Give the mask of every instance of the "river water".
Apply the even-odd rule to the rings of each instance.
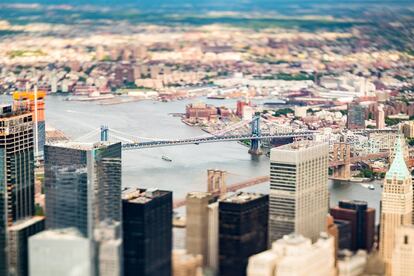
[[[123,187],[140,187],[147,188],[154,187],[173,191],[174,199],[182,199],[189,191],[202,191],[206,189],[206,171],[210,168],[221,169],[229,172],[227,180],[229,184],[269,173],[269,160],[266,156],[262,156],[254,158],[247,153],[247,148],[237,142],[224,142],[207,144],[178,146],[127,151],[123,152]],[[186,104],[200,99],[184,100],[164,103],[149,101],[134,102],[117,105],[100,105],[96,102],[76,102],[66,101],[60,96],[48,96],[46,103],[46,125],[62,130],[70,137],[75,139],[99,127],[103,124],[111,128],[134,136],[160,138],[164,139],[173,138],[185,138],[205,135],[205,133],[196,127],[191,127],[182,123],[180,118],[171,116],[170,113],[181,113],[185,111]],[[355,199],[368,201],[369,205],[377,210],[378,215],[381,192],[380,183],[374,183],[376,190],[367,190],[367,185],[351,183],[332,183],[330,180],[329,185],[331,206],[337,204],[338,200],[347,199]],[[204,102],[216,105],[223,105],[234,108],[237,100],[213,100],[201,99]],[[245,190],[268,193],[268,183],[264,183]],[[168,156],[174,162],[167,162],[161,159],[163,155]],[[1,96],[1,102],[9,101],[11,97]],[[96,141],[100,138],[97,134],[87,141]]]

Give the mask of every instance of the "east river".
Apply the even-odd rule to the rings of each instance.
[[[193,191],[204,191],[206,187],[206,170],[212,168],[229,171],[227,180],[229,184],[255,177],[269,174],[269,159],[265,156],[253,157],[248,154],[245,146],[235,142],[224,142],[207,144],[177,146],[126,151],[123,154],[123,187],[153,187],[173,191],[174,199],[180,199],[185,197],[186,193]],[[100,105],[96,102],[82,102],[66,101],[60,96],[48,96],[46,103],[46,121],[47,125],[61,130],[71,138],[75,139],[103,125],[132,136],[148,137],[164,139],[197,137],[206,134],[198,128],[187,126],[181,122],[180,118],[171,116],[170,113],[183,113],[187,103],[201,100],[186,100],[163,103],[150,101],[133,102],[117,105]],[[380,182],[374,183],[376,190],[369,190],[366,184],[350,183],[332,183],[330,180],[329,185],[331,206],[337,204],[338,200],[347,199],[355,199],[368,201],[370,206],[376,209],[378,219],[379,205],[381,194]],[[213,100],[201,99],[205,102],[216,105],[223,105],[235,108],[236,100]],[[269,183],[247,188],[246,190],[267,193]],[[167,156],[174,161],[170,162],[162,160],[161,156]],[[2,102],[9,101],[11,97],[1,96]],[[87,141],[98,140],[100,136],[96,135]]]

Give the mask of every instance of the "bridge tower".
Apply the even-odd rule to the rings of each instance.
[[[100,129],[100,138],[101,142],[109,141],[108,140],[108,134],[109,130],[108,126],[102,125]]]
[[[258,114],[256,113],[251,123],[251,134],[254,138],[255,136],[259,137],[261,135],[260,126],[260,114]],[[258,139],[252,139],[251,141],[251,145],[249,151],[249,153],[254,155],[258,155],[262,154],[260,147],[260,140]]]
[[[212,169],[208,169],[207,172],[207,192],[217,195],[221,196],[226,194],[227,192],[227,186],[225,182],[226,172],[226,171]]]
[[[333,178],[336,179],[345,180],[349,180],[351,177],[351,163],[350,165],[351,153],[350,144],[341,142],[342,143],[335,143],[333,146],[333,157],[332,162],[337,162],[342,163],[333,168]]]

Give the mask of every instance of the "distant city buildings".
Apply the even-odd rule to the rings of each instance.
[[[124,246],[123,250],[124,272],[125,276],[133,275],[152,276],[159,275],[168,276],[172,275],[172,258],[171,254],[172,250],[172,192],[153,189],[127,189],[123,191],[122,200],[122,206],[123,216],[122,220],[123,226],[123,240]]]
[[[249,257],[267,249],[268,239],[268,213],[269,197],[265,195],[241,192],[236,194],[230,195],[219,201],[219,275],[236,276],[246,275],[246,270]]]
[[[348,104],[347,126],[347,128],[351,130],[358,129],[364,129],[365,127],[365,108],[359,103],[355,101],[352,101],[354,102]]]
[[[314,241],[318,239],[320,232],[326,231],[326,218],[328,211],[328,167],[329,149],[328,144],[308,141],[300,141],[283,146],[271,149],[270,160],[270,186],[269,219],[269,238],[270,242],[276,241],[286,235],[292,233],[300,234]]]

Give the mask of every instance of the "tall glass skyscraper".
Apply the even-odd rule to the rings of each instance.
[[[94,230],[100,222],[105,221],[120,222],[122,217],[121,204],[121,143],[107,143],[85,144],[69,142],[60,144],[45,146],[45,185],[47,221],[45,226],[49,229],[58,229],[72,227],[77,228],[81,234],[88,238],[93,238]]]
[[[10,252],[7,250],[9,241],[9,228],[22,221],[29,219],[33,216],[35,211],[34,204],[34,158],[33,119],[31,111],[22,109],[14,111],[11,105],[2,105],[0,108],[0,190],[0,275],[8,275],[8,264],[10,257]]]

